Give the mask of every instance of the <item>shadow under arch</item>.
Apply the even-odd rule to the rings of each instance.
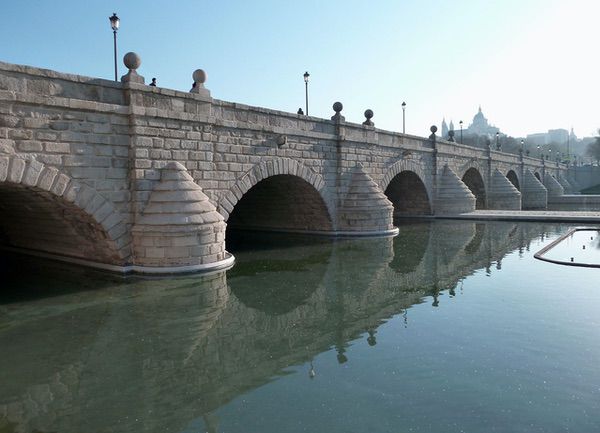
[[[246,192],[236,204],[228,218],[228,232],[232,229],[244,229],[289,232],[333,232],[333,225],[326,204],[317,190],[309,183],[300,177],[286,174],[279,174],[261,180]]]
[[[507,179],[511,182],[516,189],[520,191],[520,185],[518,177],[515,171],[513,170],[509,170],[506,175]]]
[[[399,173],[390,181],[385,191],[385,194],[394,206],[394,218],[406,216],[410,216],[431,215],[431,208],[428,194],[424,183],[415,172],[406,170]]]
[[[323,202],[327,208],[328,214],[332,213],[327,199],[323,194],[325,187],[325,182],[323,177],[310,168],[290,158],[272,157],[266,157],[241,176],[236,182],[219,200],[217,208],[218,212],[223,216],[227,223],[229,216],[238,202],[251,189],[261,181],[273,176],[284,175],[288,175],[300,178],[313,187],[316,192],[321,196]]]
[[[535,171],[537,172],[534,172],[534,176],[536,177],[538,181],[542,182],[541,175],[540,176],[539,172]]]
[[[465,173],[462,178],[462,182],[466,184],[476,198],[476,209],[485,209],[486,205],[486,198],[485,185],[482,177],[479,171],[475,168],[471,166]]]
[[[0,180],[0,245],[16,248],[24,252],[49,254],[56,258],[69,258],[110,265],[123,265],[130,255],[128,233],[122,216],[111,203],[91,187],[77,182],[55,168],[45,166],[34,159],[26,160],[13,156],[9,161],[6,179]]]

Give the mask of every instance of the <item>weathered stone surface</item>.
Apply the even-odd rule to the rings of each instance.
[[[347,192],[338,212],[338,229],[342,231],[355,232],[387,232],[393,230],[393,206],[379,187],[364,170],[362,164],[357,164],[352,173]]]
[[[26,166],[24,175],[22,180],[22,184],[31,187],[36,186],[41,173],[44,167],[42,164],[37,161],[32,159],[28,161]]]
[[[151,194],[148,202],[133,229],[134,260],[136,264],[144,266],[153,266],[157,264],[151,259],[162,258],[162,266],[187,266],[211,263],[211,260],[220,261],[225,260],[224,242],[216,242],[215,233],[225,233],[224,219],[202,191],[201,187],[194,183],[183,165],[177,162],[170,162],[161,171],[161,178]],[[217,254],[198,254],[192,247],[199,244],[209,244]],[[184,242],[174,240],[184,238]]]
[[[544,186],[531,171],[532,170],[527,169],[524,174],[523,178],[522,195],[522,209],[547,209],[548,196],[546,188]]]
[[[573,194],[576,192],[573,187],[569,182],[566,177],[560,177],[558,180],[561,186],[563,187],[565,195],[566,194]]]
[[[25,159],[13,158],[10,165],[10,169],[7,180],[13,183],[20,183],[24,173],[26,165]]]
[[[475,197],[468,188],[459,178],[452,169],[445,165],[443,169],[439,180],[435,205],[435,212],[438,214],[458,214],[475,210]]]
[[[551,175],[546,173],[544,180],[544,185],[546,188],[548,193],[548,197],[556,197],[564,195],[564,190],[560,183]]]
[[[497,169],[493,173],[488,195],[488,209],[521,210],[521,194],[513,184]]]
[[[149,87],[135,82],[119,83],[0,63],[0,186],[13,185],[23,202],[41,195],[53,210],[56,238],[77,239],[77,231],[111,243],[102,254],[85,242],[85,251],[78,250],[77,243],[57,243],[56,253],[96,260],[98,256],[119,264],[143,263],[145,267],[217,262],[225,255],[225,218],[231,226],[249,229],[361,234],[390,230],[392,207],[383,192],[395,176],[410,171],[407,181],[390,189],[399,216],[412,210],[434,215],[473,211],[474,196],[457,175],[472,167],[483,181],[480,190],[486,194],[488,206],[516,210],[519,196],[500,174],[512,171],[521,184],[523,206],[546,207],[547,189],[526,173],[536,172],[558,180],[558,185],[568,192],[567,183],[579,191],[577,183],[566,178],[565,166],[527,157],[484,150],[445,141],[405,135],[348,123],[340,115],[333,121],[212,99],[199,73],[196,93]],[[29,232],[35,233],[37,227],[32,221]],[[554,184],[548,190],[561,192]],[[44,248],[51,248],[53,242],[46,242]],[[44,228],[52,224],[48,216]]]
[[[10,159],[7,157],[0,156],[0,182],[2,182],[6,180],[8,175],[8,171],[10,162]]]

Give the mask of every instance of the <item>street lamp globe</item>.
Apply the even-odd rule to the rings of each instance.
[[[304,79],[304,82],[307,83],[308,83],[310,74],[307,72],[306,71],[303,75]]]

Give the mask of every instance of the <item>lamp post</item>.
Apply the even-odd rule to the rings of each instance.
[[[463,121],[461,120],[459,121],[460,129],[460,141],[462,145],[463,142]]]
[[[303,74],[305,85],[305,95],[306,109],[306,113],[307,117],[309,115],[308,102],[308,85],[310,73],[306,72]]]
[[[496,132],[495,136],[496,140],[496,149],[499,150],[500,150],[499,139],[499,132]]]
[[[117,72],[117,30],[119,29],[120,21],[120,20],[116,14],[117,13],[113,13],[113,15],[109,18],[113,32],[114,40],[114,69],[115,81],[118,81]]]
[[[405,118],[406,102],[404,102],[400,105],[402,106],[403,116],[403,134],[405,134]]]

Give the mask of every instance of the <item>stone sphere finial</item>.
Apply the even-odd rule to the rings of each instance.
[[[206,82],[207,76],[206,72],[202,69],[198,69],[193,72],[192,77],[194,81],[197,85],[199,84],[203,84]]]
[[[138,69],[141,64],[141,59],[139,55],[137,53],[133,52],[129,52],[124,55],[123,60],[124,63],[126,67],[130,70],[134,70]]]
[[[205,88],[204,84],[207,78],[207,73],[202,69],[197,69],[192,73],[193,83],[192,88],[189,92],[197,94],[207,97],[210,97],[210,93],[208,89]]]
[[[338,122],[345,121],[345,118],[341,114],[343,107],[342,103],[338,101],[333,104],[333,109],[335,112],[334,116],[331,117],[331,120]]]
[[[128,70],[127,74],[121,77],[121,82],[126,83],[133,83],[144,84],[144,77],[138,74],[136,70],[140,67],[141,63],[141,58],[137,53],[133,52],[128,52],[123,56],[123,61]]]
[[[436,125],[433,125],[430,127],[430,131],[434,134],[436,133],[438,129]]]
[[[372,110],[371,109],[367,109],[364,113],[365,118],[366,118],[365,122],[363,122],[363,125],[370,126],[374,126],[374,124],[371,120],[374,114]]]

